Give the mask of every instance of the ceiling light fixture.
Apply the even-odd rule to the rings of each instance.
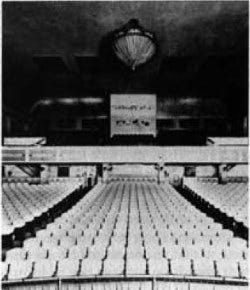
[[[143,27],[139,25],[138,19],[132,19],[120,29],[115,31],[114,33],[112,46],[114,51],[116,55],[122,62],[133,70],[135,70],[138,66],[143,64],[150,60],[156,51],[156,41],[154,35],[150,32],[146,31]]]

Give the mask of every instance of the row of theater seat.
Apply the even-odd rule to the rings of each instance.
[[[25,244],[25,248],[16,248],[7,252],[7,256],[6,261],[13,262],[16,260],[28,260],[45,259],[76,258],[80,256],[83,258],[89,255],[91,247],[95,241],[93,237],[87,238],[85,236],[81,236],[76,239],[69,237],[63,237],[59,239],[49,238],[45,238],[39,245],[35,243],[33,244]],[[181,257],[189,258],[196,257],[201,259],[204,258],[209,258],[212,256],[219,259],[232,260],[247,260],[247,249],[237,250],[224,246],[224,249],[216,248],[216,249],[208,245],[203,246],[203,248],[198,244],[188,244],[189,240],[186,244],[184,239],[183,243],[175,244],[174,241],[165,242],[162,246],[159,241],[156,249],[151,247],[151,245],[146,242],[148,238],[143,242],[144,246],[139,249],[140,257],[145,258],[161,257],[170,258],[183,258]],[[122,259],[125,253],[125,248],[117,248],[120,250],[114,249],[115,254],[114,256],[119,254]],[[95,251],[94,254],[99,256],[100,258],[104,258],[105,254],[105,250],[101,254]],[[136,255],[138,255],[137,251]]]
[[[137,258],[125,260],[121,259],[109,258],[104,260],[88,258],[83,259],[62,259],[58,260],[50,259],[35,261],[19,261],[10,264],[4,263],[1,264],[2,274],[2,279],[15,280],[30,278],[37,278],[60,277],[72,276],[117,275],[155,275],[192,276],[199,276],[203,278],[214,277],[223,277],[246,278],[248,274],[247,271],[247,262],[242,262],[234,263],[229,266],[227,261],[213,261],[210,259],[199,260],[187,259],[174,259],[157,258],[141,259]]]
[[[4,278],[9,280],[30,277],[45,277],[59,275],[113,275],[120,274],[133,275],[142,274],[196,275],[206,277],[214,277],[218,276],[238,278],[247,278],[247,244],[245,240],[233,237],[231,232],[223,229],[221,225],[215,222],[193,206],[178,193],[173,187],[168,184],[161,186],[151,182],[143,182],[123,181],[121,182],[113,182],[106,185],[99,184],[72,208],[58,218],[45,229],[38,232],[35,238],[26,240],[22,248],[14,249],[7,252],[6,260],[3,264],[6,271]],[[27,272],[23,273],[24,263],[27,263]],[[52,265],[47,267],[42,265]]]
[[[222,184],[207,182],[203,182],[196,180],[198,179],[190,178],[185,180],[185,184],[192,190],[194,191],[211,204],[218,208],[223,212],[227,214],[229,217],[233,217],[236,221],[241,222],[248,228],[248,183],[244,182],[240,183],[230,183]]]

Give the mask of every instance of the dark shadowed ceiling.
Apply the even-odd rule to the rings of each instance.
[[[230,94],[237,93],[242,96],[246,93],[247,81],[248,23],[248,1],[242,1],[151,1],[73,2],[19,2],[3,2],[3,104],[25,110],[29,108],[35,101],[43,97],[83,96],[93,94],[106,94],[113,91],[152,91],[164,96],[171,94],[198,94],[205,95],[218,94],[225,98]],[[157,56],[148,64],[140,68],[135,73],[131,73],[115,60],[111,54],[107,36],[111,32],[127,22],[131,18],[138,18],[141,24],[147,29],[155,33],[159,46]]]

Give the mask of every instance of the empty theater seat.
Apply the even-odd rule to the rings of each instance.
[[[84,275],[82,276],[88,275],[86,276],[98,275],[100,274],[102,265],[101,260],[85,259],[83,259],[81,264],[81,268],[80,275]]]
[[[8,270],[8,268],[9,264],[6,262],[1,262],[1,276],[3,280],[7,274]]]
[[[203,258],[205,259],[195,259],[193,260],[194,274],[198,276],[215,276],[215,267],[214,262],[213,260],[208,258],[207,259]]]
[[[57,276],[61,277],[68,276],[76,276],[78,273],[80,265],[80,260],[76,259],[60,259],[58,263]]]
[[[10,267],[8,275],[8,279],[11,280],[17,280],[26,278],[31,274],[32,268],[32,262],[30,261],[15,261],[17,262],[12,262],[10,265]]]
[[[195,248],[195,246],[188,246],[186,247],[185,248],[185,257],[187,258],[194,259],[198,259],[198,260],[202,258],[204,256],[204,252],[203,249],[199,248],[200,247]]]
[[[182,258],[184,259],[172,259],[170,260],[171,264],[171,273],[174,275],[178,275],[191,276],[192,274],[191,265],[191,261],[190,259],[186,259]]]
[[[52,260],[60,260],[66,258],[67,251],[68,250],[64,248],[59,246],[55,247],[53,245],[50,249],[49,247],[48,254],[48,258]]]
[[[31,249],[35,249],[40,247],[41,243],[40,239],[34,238],[28,238],[30,239],[26,239],[23,244],[23,248],[27,250]]]
[[[146,260],[142,258],[131,258],[127,260],[126,269],[126,274],[129,275],[141,275],[146,274]]]
[[[217,260],[216,262],[217,268],[217,272],[219,276],[230,277],[235,277],[235,278],[239,277],[239,269],[238,262],[234,261],[222,260]]]
[[[243,259],[243,254],[242,247],[240,248],[225,247],[223,250],[223,255],[225,259],[229,260],[233,260],[237,261],[238,259],[238,261]]]
[[[151,258],[148,260],[149,270],[149,274],[154,275],[165,275],[169,274],[169,263],[167,259],[161,258]]]
[[[104,262],[104,267],[103,274],[106,275],[120,275],[124,273],[124,260],[120,258],[116,257],[118,258],[107,258]]]
[[[27,252],[27,258],[28,260],[32,260],[34,261],[47,258],[48,254],[48,250],[49,249],[40,247],[38,248],[30,248]]]
[[[39,242],[42,247],[47,248],[54,246],[54,247],[58,246],[59,242],[59,240],[55,237],[47,237],[39,240],[41,241]]]
[[[69,236],[65,237],[60,238],[59,242],[60,246],[66,248],[70,248],[74,246],[75,244],[76,246],[76,238]]]
[[[68,258],[71,259],[84,259],[86,256],[88,248],[87,247],[83,245],[78,245],[80,246],[76,245],[78,246],[74,246],[70,248],[69,247]]]
[[[26,257],[26,250],[22,248],[16,248],[12,249],[8,251],[7,252],[6,257],[6,261],[10,263],[11,262],[19,261],[20,260],[24,260]]]
[[[55,260],[45,259],[43,260],[39,260],[35,261],[33,274],[33,278],[46,278],[51,277],[54,275],[55,275],[56,266],[56,262]]]
[[[240,267],[240,271],[242,279],[243,278],[247,278],[249,277],[248,266],[248,262],[244,261],[240,261],[239,263]]]

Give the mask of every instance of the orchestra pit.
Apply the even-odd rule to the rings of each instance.
[[[248,253],[249,249],[248,196],[248,1],[61,1],[20,2],[3,1],[2,6],[2,134],[1,233],[2,237],[1,288],[8,290],[235,290],[248,289]]]

